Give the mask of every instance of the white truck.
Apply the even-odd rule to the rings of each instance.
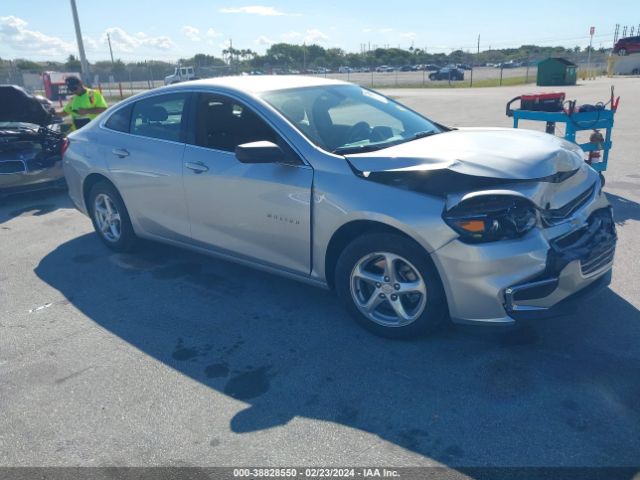
[[[193,66],[177,66],[175,69],[173,74],[165,77],[164,82],[165,85],[168,85],[185,81],[197,79]]]

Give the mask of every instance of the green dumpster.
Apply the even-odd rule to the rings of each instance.
[[[537,86],[550,86],[575,85],[577,81],[577,65],[563,58],[548,58],[538,63],[537,80]]]

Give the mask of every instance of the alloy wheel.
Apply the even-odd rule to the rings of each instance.
[[[418,269],[407,260],[399,255],[387,252],[374,252],[363,257],[355,264],[350,277],[350,288],[353,301],[361,313],[374,322],[386,327],[402,327],[410,324],[417,320],[424,311],[427,301],[427,290],[425,282]]]
[[[100,193],[95,197],[94,204],[94,217],[99,230],[105,239],[111,242],[116,242],[120,239],[122,232],[121,218],[115,203],[111,197],[104,193]]]

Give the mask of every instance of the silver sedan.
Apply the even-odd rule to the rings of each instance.
[[[513,325],[523,317],[553,315],[580,295],[608,285],[617,236],[599,175],[585,163],[581,148],[553,136],[532,131],[488,128],[454,129],[443,126],[376,92],[349,83],[298,76],[248,76],[189,82],[140,94],[118,104],[72,135],[63,161],[70,195],[78,209],[91,217],[99,238],[113,251],[130,251],[142,237],[207,253],[334,290],[354,317],[372,332],[391,337],[409,337],[431,332],[449,318],[458,323]]]

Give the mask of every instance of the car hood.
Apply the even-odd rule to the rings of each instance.
[[[528,130],[497,128],[466,128],[446,132],[372,152],[345,155],[351,166],[366,177],[373,172],[395,172],[399,173],[420,172],[446,169],[459,174],[498,179],[529,180],[545,178],[561,173],[576,171],[583,163],[583,152],[578,146],[558,137],[544,133]]]
[[[22,122],[45,126],[52,123],[52,116],[42,104],[40,101],[20,87],[12,85],[0,85],[0,105],[3,105],[0,109],[0,122]]]

